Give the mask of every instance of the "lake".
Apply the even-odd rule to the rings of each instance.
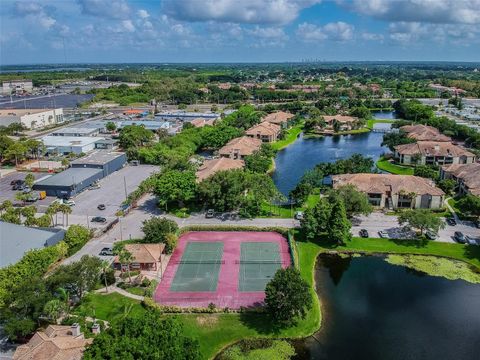
[[[387,111],[383,110],[385,111],[372,111],[372,115],[373,119],[397,119],[397,116],[395,111]]]
[[[312,337],[296,343],[297,355],[294,360],[345,360],[349,359],[364,360],[406,360],[472,360],[480,358],[480,285],[471,284],[461,280],[453,281],[438,277],[429,276],[407,268],[388,264],[383,258],[370,256],[350,258],[341,258],[335,255],[321,255],[317,261],[316,270],[317,291],[322,302],[322,326],[320,331]]]
[[[274,183],[281,192],[286,195],[294,188],[304,173],[308,170],[313,168],[317,164],[323,162],[333,162],[339,159],[347,158],[356,153],[371,157],[376,160],[384,153],[388,152],[388,148],[381,146],[383,135],[382,133],[369,132],[365,133],[352,135],[330,136],[319,138],[304,139],[302,134],[293,144],[278,152],[275,159],[276,169],[272,176]],[[375,124],[382,126],[390,126],[390,124]]]

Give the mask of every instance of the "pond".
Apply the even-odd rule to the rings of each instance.
[[[372,111],[372,115],[373,119],[396,119],[398,118],[396,112],[394,111],[388,111],[384,110],[382,111]]]
[[[325,359],[333,360],[356,359],[381,360],[385,359],[394,360],[414,359],[433,360],[477,360],[480,353],[480,286],[460,280],[453,281],[442,278],[429,276],[407,268],[388,264],[382,257],[352,257],[344,258],[334,255],[321,255],[317,261],[316,272],[317,291],[322,302],[322,328],[316,335],[296,344],[297,352],[296,360]]]
[[[302,134],[295,142],[277,153],[275,160],[276,169],[272,176],[274,183],[281,192],[286,196],[294,188],[304,173],[308,170],[313,168],[317,164],[323,162],[333,162],[339,159],[347,158],[356,153],[371,157],[376,160],[384,153],[388,152],[388,148],[381,146],[383,135],[382,133],[369,132],[360,134],[335,136],[327,136],[320,138],[315,138],[305,139]],[[383,126],[390,126],[390,124],[380,124]]]

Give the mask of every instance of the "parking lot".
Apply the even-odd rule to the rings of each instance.
[[[95,216],[110,217],[114,217],[118,210],[121,204],[126,198],[126,194],[129,194],[136,189],[141,182],[155,172],[160,168],[156,166],[146,165],[132,166],[128,165],[123,168],[100,180],[98,189],[86,190],[71,199],[75,200],[76,205],[72,207],[72,215],[90,217]],[[98,210],[97,206],[101,204],[105,204],[105,210]]]
[[[24,180],[28,173],[15,171],[15,172],[8,174],[0,179],[0,203],[6,200],[12,201],[13,203],[18,202],[15,198],[15,194],[19,191],[12,190],[11,182],[15,180]],[[39,206],[40,205],[47,207],[53,200],[53,198],[48,198],[40,200],[32,204]],[[36,181],[50,176],[53,174],[45,173],[41,173],[31,172],[34,176]]]

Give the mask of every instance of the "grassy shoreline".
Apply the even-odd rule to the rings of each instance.
[[[394,164],[390,162],[382,156],[376,163],[376,167],[381,170],[392,174],[401,175],[413,175],[415,170],[411,167],[399,166],[401,165]]]
[[[277,141],[271,144],[271,147],[275,150],[281,150],[285,148],[291,144],[297,139],[299,135],[303,130],[304,122],[302,122],[286,130],[286,134],[284,139],[280,140]]]

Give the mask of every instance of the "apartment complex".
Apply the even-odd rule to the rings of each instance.
[[[475,162],[477,156],[460,146],[448,142],[428,141],[419,141],[415,143],[396,145],[394,155],[399,163],[408,165],[412,164],[433,165],[463,164],[467,164]]]

